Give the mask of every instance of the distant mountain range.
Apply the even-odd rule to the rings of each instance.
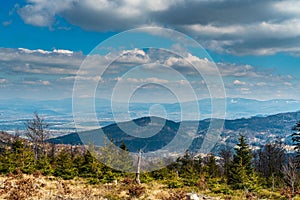
[[[46,121],[50,124],[50,128],[55,136],[77,131],[76,130],[73,120],[72,109],[72,98],[67,99],[57,100],[46,100],[40,101],[24,99],[0,99],[0,130],[11,131],[18,129],[22,131],[25,127],[23,123],[32,118],[33,112],[37,111],[41,115],[45,117]],[[298,111],[300,110],[300,100],[285,99],[281,99],[264,101],[260,101],[251,99],[235,98],[227,98],[225,99],[217,99],[217,101],[226,101],[226,119],[231,120],[229,119],[249,118],[253,116],[266,116],[274,114]],[[114,116],[111,109],[111,103],[109,100],[101,99],[95,99],[96,111],[100,126],[103,127],[114,123]],[[195,102],[185,102],[181,104],[177,103],[161,104],[164,108],[167,114],[166,118],[176,122],[183,121],[180,119],[181,109],[180,111],[181,106],[190,109],[185,112],[194,112],[194,107],[188,105],[193,105]],[[140,118],[145,116],[149,116],[149,109],[156,103],[129,103],[129,113],[131,118],[134,119]],[[208,118],[210,118],[212,105],[211,104],[211,99],[203,99],[198,101],[200,109],[200,119],[194,119],[192,118],[188,120],[202,120]],[[117,113],[120,121],[126,121],[126,117],[122,118],[125,113]],[[117,103],[116,106],[123,107],[128,105],[124,103]],[[82,125],[87,125],[88,121],[83,123]],[[83,109],[85,105],[83,101]],[[213,116],[217,118],[219,116]]]
[[[135,152],[142,148],[144,152],[150,152],[155,151],[164,147],[175,138],[180,126],[185,134],[181,135],[181,139],[177,143],[179,150],[181,145],[183,145],[188,137],[192,137],[192,142],[188,149],[194,152],[199,152],[207,132],[209,125],[212,121],[222,124],[222,120],[218,119],[209,119],[197,121],[192,121],[176,122],[155,117],[144,117],[119,124],[112,124],[96,130],[74,133],[50,139],[48,141],[53,143],[74,144],[82,144],[81,139],[85,140],[84,143],[87,144],[91,142],[97,145],[101,143],[101,138],[97,138],[97,134],[101,131],[118,146],[123,142],[126,144],[130,151]],[[288,113],[277,114],[264,117],[258,116],[224,121],[224,126],[222,130],[215,130],[217,134],[217,141],[208,151],[217,152],[221,148],[226,145],[234,147],[240,134],[246,135],[252,148],[258,148],[267,143],[267,142],[282,141],[287,147],[292,145],[290,136],[292,132],[291,129],[300,119],[300,112],[290,112]],[[137,138],[127,134],[124,129],[130,130],[130,133],[138,133],[142,136],[148,135],[155,130],[161,127],[161,131],[154,135],[146,138]],[[192,136],[188,134],[191,130],[195,130],[196,134]],[[133,123],[138,126],[133,126]]]

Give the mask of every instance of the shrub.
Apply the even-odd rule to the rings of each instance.
[[[146,190],[144,186],[135,184],[131,184],[128,189],[128,195],[131,197],[139,198],[140,197],[144,194]]]
[[[100,182],[100,180],[96,178],[89,178],[87,181],[88,183],[93,185],[101,183]]]
[[[179,179],[172,179],[174,180],[170,180],[166,182],[166,183],[169,189],[170,187],[170,189],[177,188],[181,188],[183,185],[182,181]]]

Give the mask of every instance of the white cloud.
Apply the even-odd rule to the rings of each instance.
[[[60,52],[48,51],[40,49],[35,50],[31,50],[23,48],[14,49],[4,48],[0,48],[0,61],[6,66],[5,70],[9,70],[16,73],[24,72],[22,73],[45,74],[76,74],[79,67],[84,58],[84,57],[80,52],[74,53],[69,53],[68,50],[63,50],[66,52]]]
[[[245,82],[238,80],[234,80],[233,84],[236,85],[246,85],[246,82]]]
[[[59,54],[64,54],[69,55],[74,53],[73,51],[61,49],[53,49],[53,51],[48,51],[40,49],[32,50],[24,48],[18,48],[19,51],[22,52],[30,54],[33,53],[48,54],[56,53]]]
[[[19,14],[25,23],[37,26],[46,26],[51,27],[58,23],[55,21],[58,16],[63,18],[73,25],[77,25],[85,29],[100,31],[120,31],[138,27],[143,27],[151,25],[173,28],[190,35],[195,38],[203,45],[207,48],[224,53],[243,55],[247,54],[264,55],[274,54],[280,52],[286,52],[295,55],[300,55],[300,22],[299,1],[295,0],[277,1],[253,1],[255,0],[245,1],[239,0],[235,1],[225,0],[221,1],[173,0],[166,1],[160,0],[156,1],[130,0],[52,0],[28,0],[26,5],[18,9]]]
[[[84,58],[81,53],[75,52],[69,55],[43,50],[36,50],[10,49],[0,48],[0,79],[1,89],[7,88],[13,91],[21,91],[27,94],[29,86],[35,92],[46,95],[67,95],[71,96],[75,77],[83,83],[98,83],[99,89],[105,89],[100,92],[106,94],[108,89],[114,87],[115,83],[122,81],[129,84],[149,83],[166,84],[171,85],[181,90],[189,84],[195,86],[197,95],[201,98],[210,96],[205,93],[207,82],[200,78],[189,62],[196,63],[200,63],[201,70],[207,72],[208,75],[213,77],[216,75],[211,68],[214,63],[207,59],[198,57],[187,53],[185,58],[177,57],[159,50],[156,51],[152,50],[146,51],[135,49],[131,51],[121,51],[123,56],[116,60],[113,66],[109,66],[107,73],[100,78],[99,72],[105,68],[105,64],[110,60],[112,55],[100,56],[102,55],[92,55],[88,57],[87,68],[79,73],[77,72]],[[290,94],[291,86],[295,91],[300,88],[299,80],[289,75],[285,76],[278,76],[251,65],[240,65],[232,63],[223,63],[221,62],[217,64],[224,82],[228,96],[239,96],[239,97],[267,99],[274,97],[276,90],[280,90],[282,97],[290,97],[287,95],[294,95],[296,99],[298,94]],[[141,62],[152,63],[131,76],[126,76],[126,72],[141,64]],[[166,64],[174,69],[184,77],[175,77],[168,73],[171,69],[167,67],[158,67],[162,64]],[[218,90],[212,81],[212,89]]]
[[[73,51],[61,49],[54,49],[53,52],[56,53],[70,55],[74,53]]]
[[[29,81],[22,81],[23,84],[28,85],[36,85],[36,86],[40,85],[49,86],[51,84],[50,81],[44,80],[39,80],[31,81],[27,80]]]
[[[102,81],[101,77],[99,76],[93,76],[87,77],[89,76],[82,76],[78,75],[76,76],[71,76],[60,78],[60,80],[67,81],[72,81],[72,82],[76,80],[87,81],[97,82]]]
[[[30,24],[37,26],[48,26],[50,27],[54,22],[55,15],[67,9],[71,8],[73,3],[76,1],[72,0],[63,0],[65,1],[57,0],[53,0],[49,1],[45,0],[27,0],[28,4],[18,10],[19,15],[21,16],[25,23]]]
[[[126,78],[125,82],[126,80],[126,82],[139,83],[149,83],[164,84],[169,82],[169,81],[164,79],[160,79],[156,77],[150,77],[148,78]],[[119,81],[121,81],[119,80],[124,81],[124,79],[118,79]]]
[[[8,25],[12,24],[12,20],[7,20],[9,21],[3,21],[2,24],[4,26],[10,26]]]
[[[149,56],[142,50],[138,49],[134,48],[136,49],[130,50],[124,50],[119,53],[121,55],[118,59],[118,62],[121,62],[126,63],[124,62],[130,63],[134,63],[138,64],[143,63],[148,63],[150,60]]]
[[[249,91],[251,89],[247,88],[241,88],[241,91]]]
[[[67,0],[63,1],[59,0],[54,0],[50,1],[44,0],[30,0],[27,5],[19,9],[18,13],[27,24],[31,24],[37,26],[52,26],[55,22],[55,16],[58,15],[65,17],[69,21],[75,24],[81,25],[88,29],[95,29],[95,26],[100,26],[96,29],[105,29],[107,30],[111,28],[113,24],[118,25],[114,29],[119,26],[125,27],[134,26],[132,22],[136,22],[136,24],[142,24],[147,22],[148,13],[162,11],[168,8],[173,1],[163,1],[161,0],[153,2],[151,1],[147,2],[140,0],[120,0],[116,1],[102,0]]]
[[[297,16],[297,15],[299,16],[300,15],[299,11],[300,3],[298,0],[286,0],[284,1],[279,1],[274,3],[273,6],[275,9],[282,13],[288,14],[292,14]]]
[[[24,48],[18,48],[19,51],[22,52],[30,54],[31,53],[35,53],[46,54],[50,54],[51,52],[50,51],[42,50],[43,49],[32,50]]]
[[[264,82],[259,82],[255,84],[258,86],[266,86],[268,84]]]
[[[8,82],[8,80],[3,78],[0,79],[0,84],[3,84]]]
[[[293,84],[289,82],[284,82],[284,85],[288,86],[292,86]]]

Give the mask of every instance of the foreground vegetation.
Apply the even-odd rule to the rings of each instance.
[[[2,150],[0,156],[0,175],[1,173],[0,198],[13,199],[26,199],[30,198],[41,199],[130,199],[134,198],[145,199],[184,199],[187,193],[192,192],[207,195],[211,198],[214,196],[223,199],[253,199],[257,198],[272,199],[284,199],[299,198],[299,174],[298,169],[299,163],[297,157],[289,155],[280,143],[265,144],[260,150],[250,150],[245,136],[241,135],[236,148],[225,147],[216,155],[212,154],[206,155],[196,155],[188,151],[185,155],[164,168],[154,171],[140,174],[141,185],[134,182],[135,174],[127,173],[111,169],[100,162],[94,156],[92,147],[87,150],[81,146],[60,145],[48,144],[44,141],[47,135],[43,120],[36,115],[33,121],[28,122],[27,134],[31,142],[16,135]],[[299,148],[300,136],[300,122],[294,128],[293,138],[295,145]],[[110,160],[123,160],[117,153],[111,154],[106,153],[109,147],[103,147],[102,155],[108,156]],[[121,149],[127,150],[126,145],[122,144]],[[132,163],[120,162],[125,165]]]
[[[69,180],[64,180],[60,178],[51,176],[42,176],[36,173],[32,175],[18,174],[11,174],[7,176],[0,176],[0,199],[18,200],[25,199],[53,200],[64,199],[72,200],[78,199],[85,200],[96,199],[94,200],[109,199],[115,200],[122,199],[144,199],[151,200],[155,199],[168,200],[173,200],[186,199],[186,195],[191,192],[201,194],[202,199],[214,200],[221,199],[230,199],[234,200],[249,199],[286,199],[286,197],[279,192],[271,192],[266,190],[262,190],[257,193],[250,193],[244,190],[235,190],[234,194],[228,195],[217,193],[217,194],[207,188],[186,186],[182,188],[169,188],[163,181],[153,181],[146,183],[142,183],[139,185],[134,184],[133,179],[128,178],[123,178],[117,183],[106,183],[90,184],[86,182],[86,179],[76,177],[76,178]]]

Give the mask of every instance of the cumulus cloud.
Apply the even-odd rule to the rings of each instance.
[[[114,56],[109,54],[105,55],[92,55],[85,57],[79,52],[74,52],[62,51],[58,52],[39,49],[35,50],[23,49],[14,49],[0,48],[0,77],[1,91],[5,88],[10,91],[15,91],[15,94],[21,94],[21,92],[28,94],[44,94],[41,96],[50,96],[68,97],[72,96],[72,91],[75,78],[83,83],[87,83],[98,84],[98,89],[99,93],[107,95],[107,90],[112,89],[117,82],[123,81],[127,84],[135,85],[152,83],[162,85],[171,85],[183,93],[186,86],[191,85],[195,88],[195,91],[199,98],[208,97],[207,92],[207,81],[199,76],[199,72],[190,63],[200,63],[200,68],[198,68],[202,73],[212,77],[216,76],[213,68],[214,64],[211,60],[186,53],[184,57],[180,57],[162,50],[142,50],[138,49],[128,50],[120,50],[120,57],[112,63],[101,77],[99,73]],[[284,76],[277,76],[257,67],[249,65],[240,65],[232,63],[224,63],[220,62],[216,64],[224,81],[226,91],[229,96],[237,96],[251,98],[259,97],[268,99],[275,96],[275,90],[280,91],[281,98],[290,93],[291,89],[297,91],[299,89],[299,80],[290,75]],[[86,68],[79,73],[78,70],[82,62],[86,57],[88,61]],[[126,72],[138,66],[145,66],[131,74]],[[173,69],[177,71],[181,76],[176,77],[168,72]],[[212,89],[219,90],[212,81]]]
[[[188,0],[152,1],[134,0],[136,1],[122,0],[65,0],[67,1],[55,0],[50,1],[44,0],[28,0],[26,5],[19,8],[18,12],[25,23],[37,26],[54,26],[57,16],[62,17],[70,23],[81,27],[88,30],[105,31],[120,31],[132,28],[153,25],[173,28],[188,34],[195,38],[207,48],[216,51],[239,55],[250,54],[261,55],[274,54],[280,52],[294,53],[296,56],[300,51],[298,44],[300,43],[300,25],[299,2],[295,0],[278,1],[268,0],[263,1],[253,0],[248,1],[240,0],[235,1],[227,0],[221,1],[217,0],[207,1]]]
[[[241,80],[236,80],[232,83],[235,85],[246,85],[246,82],[240,81]]]
[[[60,96],[64,97],[68,94],[71,95],[73,80],[63,84],[58,80],[63,77],[72,76],[76,75],[79,67],[85,57],[79,52],[72,52],[68,50],[55,50],[49,51],[41,49],[34,49],[34,50],[22,48],[15,49],[11,48],[0,48],[0,69],[1,85],[1,92],[5,89],[7,94],[20,95],[20,97],[29,97],[38,96],[48,98],[60,98]]]
[[[118,59],[118,62],[129,63],[135,63],[137,64],[148,63],[150,60],[149,56],[143,50],[134,48],[136,49],[130,50],[124,50],[119,53],[121,55]]]
[[[50,27],[55,21],[55,16],[61,12],[72,7],[72,4],[76,1],[72,0],[67,0],[63,1],[57,0],[48,1],[44,0],[28,0],[26,5],[18,10],[18,14],[21,16],[25,23],[37,26],[48,26]]]

